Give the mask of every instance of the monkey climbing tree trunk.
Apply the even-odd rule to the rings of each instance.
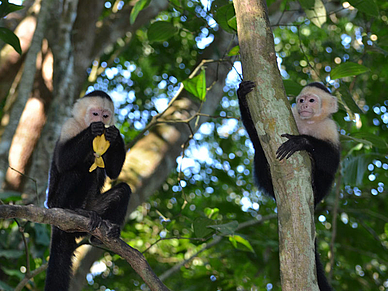
[[[249,94],[247,99],[252,118],[262,146],[270,166],[278,209],[278,219],[281,281],[283,291],[308,290],[318,290],[315,268],[314,243],[315,231],[313,218],[314,210],[309,166],[310,162],[307,154],[295,154],[291,159],[280,162],[276,159],[276,151],[282,142],[281,133],[297,134],[297,130],[284,89],[282,81],[277,65],[273,36],[268,19],[266,2],[262,0],[233,0],[236,14],[241,57],[244,79],[253,81],[257,84],[253,92]]]

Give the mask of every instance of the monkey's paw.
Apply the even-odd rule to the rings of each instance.
[[[246,95],[252,91],[254,87],[256,87],[255,83],[251,81],[242,81],[239,86],[239,89],[237,91],[238,98],[241,98],[239,99],[246,97]]]
[[[120,226],[111,222],[107,220],[104,220],[104,222],[108,229],[107,233],[107,237],[110,238],[119,238],[121,230],[120,231]]]
[[[103,134],[104,132],[105,127],[103,122],[99,121],[100,122],[95,122],[91,123],[90,128],[91,126],[91,131],[93,136],[99,136]]]
[[[105,135],[107,140],[112,143],[112,142],[116,140],[116,139],[119,134],[119,130],[114,126],[109,126],[111,127],[106,128]]]
[[[305,150],[306,148],[306,139],[302,136],[297,135],[283,134],[282,137],[285,137],[289,139],[281,145],[278,149],[276,153],[276,158],[280,160],[284,159],[284,158],[288,159],[290,157],[297,151]]]

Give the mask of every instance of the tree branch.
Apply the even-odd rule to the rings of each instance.
[[[169,290],[155,274],[142,254],[137,250],[131,247],[120,239],[111,239],[107,237],[108,227],[104,224],[98,228],[90,232],[87,230],[90,219],[86,217],[79,215],[72,211],[58,208],[49,209],[33,206],[28,206],[0,205],[0,218],[6,219],[15,218],[22,218],[36,223],[49,224],[54,225],[66,232],[87,232],[101,240],[107,248],[124,258],[131,266],[142,278],[151,290],[160,291],[165,291]]]

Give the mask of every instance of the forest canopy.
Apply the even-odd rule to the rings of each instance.
[[[50,225],[22,219],[2,219],[6,206],[31,205],[44,208],[51,156],[62,125],[71,114],[70,110],[77,99],[94,90],[102,90],[110,94],[116,107],[116,123],[125,141],[127,157],[118,181],[129,183],[133,192],[121,238],[125,243],[142,253],[154,272],[170,290],[281,290],[279,259],[279,244],[276,203],[256,189],[252,175],[253,147],[241,122],[236,90],[243,79],[234,5],[237,1],[155,0],[151,1],[35,0],[0,1],[0,186],[0,290],[43,290],[50,243]],[[314,81],[323,82],[339,100],[339,110],[333,117],[339,128],[341,144],[341,162],[332,191],[315,211],[315,223],[318,241],[317,245],[326,274],[335,290],[388,290],[388,153],[388,98],[385,90],[388,79],[388,2],[383,0],[298,0],[267,0],[268,14],[273,34],[277,63],[290,104],[305,85]],[[71,290],[146,290],[146,282],[121,256],[107,248],[92,248],[86,239],[79,241]]]

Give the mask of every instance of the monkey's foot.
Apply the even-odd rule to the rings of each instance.
[[[107,220],[102,221],[104,222],[108,229],[107,234],[108,237],[111,238],[119,238],[121,230],[120,231],[120,226],[111,222]]]

